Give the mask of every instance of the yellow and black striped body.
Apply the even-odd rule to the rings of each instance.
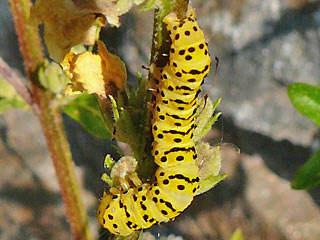
[[[168,64],[164,68],[153,68],[155,90],[152,101],[153,110],[152,123],[152,131],[154,139],[152,146],[152,154],[155,162],[158,166],[154,183],[146,183],[115,195],[105,194],[99,205],[98,214],[98,219],[101,225],[113,234],[128,235],[136,230],[148,228],[156,223],[165,222],[179,215],[183,210],[189,206],[199,185],[198,167],[195,161],[197,157],[193,140],[193,134],[195,127],[195,115],[198,104],[198,96],[202,84],[210,69],[210,57],[203,33],[195,19],[194,9],[189,8],[187,16],[184,20],[179,20],[175,14],[170,14],[163,19],[172,40]]]

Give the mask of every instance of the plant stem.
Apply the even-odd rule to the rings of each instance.
[[[38,81],[37,74],[37,70],[44,60],[43,48],[41,44],[40,37],[37,28],[27,24],[31,4],[31,0],[9,0],[22,55],[26,73],[31,85],[31,95],[32,103],[37,105],[39,109],[37,113],[41,123],[48,147],[55,169],[62,195],[68,221],[69,222],[74,240],[87,240],[92,239],[89,231],[86,213],[80,196],[79,191],[75,177],[72,159],[70,149],[66,137],[63,126],[61,114],[56,108],[52,107],[51,102],[53,99],[53,95],[42,88]]]
[[[92,239],[89,231],[86,213],[80,195],[74,172],[74,166],[69,146],[64,131],[61,113],[55,108],[50,107],[50,95],[42,92],[39,97],[41,97],[40,104],[41,113],[40,118],[51,156],[56,172],[57,177],[60,187],[64,204],[65,205],[67,218],[70,225],[73,237],[74,240],[87,240]]]
[[[189,0],[176,0],[174,11],[176,12],[178,17],[181,19],[185,18],[186,17],[186,13],[188,9]]]

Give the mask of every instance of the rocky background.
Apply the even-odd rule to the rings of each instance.
[[[206,140],[212,144],[221,144],[223,153],[223,172],[229,175],[228,179],[209,192],[197,197],[191,207],[174,222],[153,227],[151,231],[156,237],[174,234],[189,239],[227,240],[237,228],[241,228],[247,240],[320,240],[320,187],[307,192],[291,190],[289,182],[298,168],[320,145],[320,132],[313,123],[299,114],[291,105],[286,92],[289,83],[302,82],[319,85],[320,73],[320,1],[302,0],[194,0],[192,3],[209,44],[211,55],[219,58],[218,72],[214,75],[214,66],[204,86],[206,91],[213,100],[220,96],[224,100],[218,109],[224,113]],[[0,116],[0,239],[6,240],[25,239],[71,239],[55,175],[38,121],[31,113],[11,109]],[[65,116],[65,125],[72,150],[79,180],[83,187],[82,195],[87,208],[92,231],[97,239],[106,239],[107,232],[99,230],[95,216],[97,200],[105,187],[99,179],[103,169],[103,158],[106,153],[115,153],[109,141],[97,140],[89,135],[74,121]],[[120,55],[127,65],[129,80],[133,82],[137,71],[147,74],[141,67],[149,62],[149,57],[152,27],[152,12],[144,13],[135,9],[122,18],[122,26],[118,29],[106,29],[102,35],[110,51]],[[0,1],[0,55],[14,68],[23,73],[22,62],[7,1]]]

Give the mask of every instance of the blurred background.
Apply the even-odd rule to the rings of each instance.
[[[320,85],[320,1],[304,0],[194,0],[190,3],[195,8],[200,25],[205,33],[211,54],[219,58],[218,73],[214,75],[214,64],[203,88],[212,100],[222,96],[222,102],[218,109],[224,113],[206,139],[209,143],[222,145],[222,171],[230,176],[212,190],[196,198],[193,204],[173,222],[153,227],[150,231],[156,238],[173,234],[184,239],[227,240],[238,227],[242,230],[245,238],[249,240],[320,240],[320,187],[308,191],[291,190],[289,182],[298,168],[320,147],[320,131],[312,122],[298,113],[290,103],[286,90],[289,84],[299,82]],[[71,239],[55,175],[38,121],[31,113],[20,110],[9,110],[0,116],[0,239],[6,240],[25,239]],[[106,239],[108,233],[97,226],[96,215],[97,201],[105,188],[99,177],[103,171],[103,160],[106,153],[116,154],[109,141],[98,140],[87,133],[76,122],[65,116],[65,126],[76,166],[77,177],[83,188],[82,195],[88,212],[91,229],[97,239]],[[153,17],[152,11],[145,13],[135,8],[121,18],[122,26],[118,29],[103,29],[102,38],[111,52],[120,56],[126,64],[130,82],[134,82],[137,71],[147,74],[141,67],[149,62]],[[0,56],[23,76],[23,67],[12,19],[7,1],[0,1]]]

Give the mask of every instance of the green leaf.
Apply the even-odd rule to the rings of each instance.
[[[231,240],[244,240],[244,237],[242,232],[240,228],[237,228],[236,231],[235,231],[230,239]]]
[[[29,106],[24,100],[15,90],[11,85],[2,78],[0,76],[0,113],[1,113],[8,109],[15,108],[22,108],[27,109],[30,107]]]
[[[147,79],[139,79],[142,77],[138,74],[138,86],[136,90],[131,86],[127,84],[126,91],[126,95],[121,95],[116,98],[116,103],[119,114],[119,118],[115,124],[116,129],[115,136],[116,140],[127,144],[130,146],[133,157],[139,162],[139,176],[143,178],[149,177],[149,171],[153,171],[154,162],[152,161],[151,150],[149,149],[151,145],[151,135],[149,132],[149,121],[150,115],[148,105],[151,97],[151,93],[148,89],[148,83]]]
[[[229,176],[226,174],[223,174],[215,176],[210,176],[204,179],[200,180],[199,189],[196,191],[195,196],[196,196],[208,191],[213,188],[216,184],[225,179],[225,178]]]
[[[207,191],[214,187],[217,183],[221,181],[228,176],[224,174],[219,176],[219,172],[221,168],[221,161],[220,146],[213,147],[206,143],[200,141],[196,145],[196,150],[198,157],[196,161],[199,168],[199,176],[200,180],[199,184],[199,188],[195,194],[198,195]]]
[[[320,127],[320,87],[318,86],[313,86],[308,84],[302,83],[294,83],[296,84],[289,85],[287,91],[288,91],[288,95],[292,103],[297,110],[303,115],[307,117]]]
[[[221,101],[221,98],[217,99],[213,104],[210,99],[211,98],[201,98],[199,103],[199,107],[197,108],[196,117],[196,124],[197,126],[194,132],[194,141],[196,142],[198,141],[206,135],[211,128],[212,126],[217,120],[221,114],[221,112],[219,112],[213,115],[214,112]]]
[[[291,183],[292,188],[297,189],[308,189],[320,184],[320,148],[307,162],[303,164],[303,165],[297,172]]]
[[[99,105],[95,96],[87,94],[82,94],[82,95],[63,107],[64,112],[72,118],[79,123],[90,133],[98,138],[107,139],[111,138],[111,134],[107,130],[103,119],[101,114]]]

